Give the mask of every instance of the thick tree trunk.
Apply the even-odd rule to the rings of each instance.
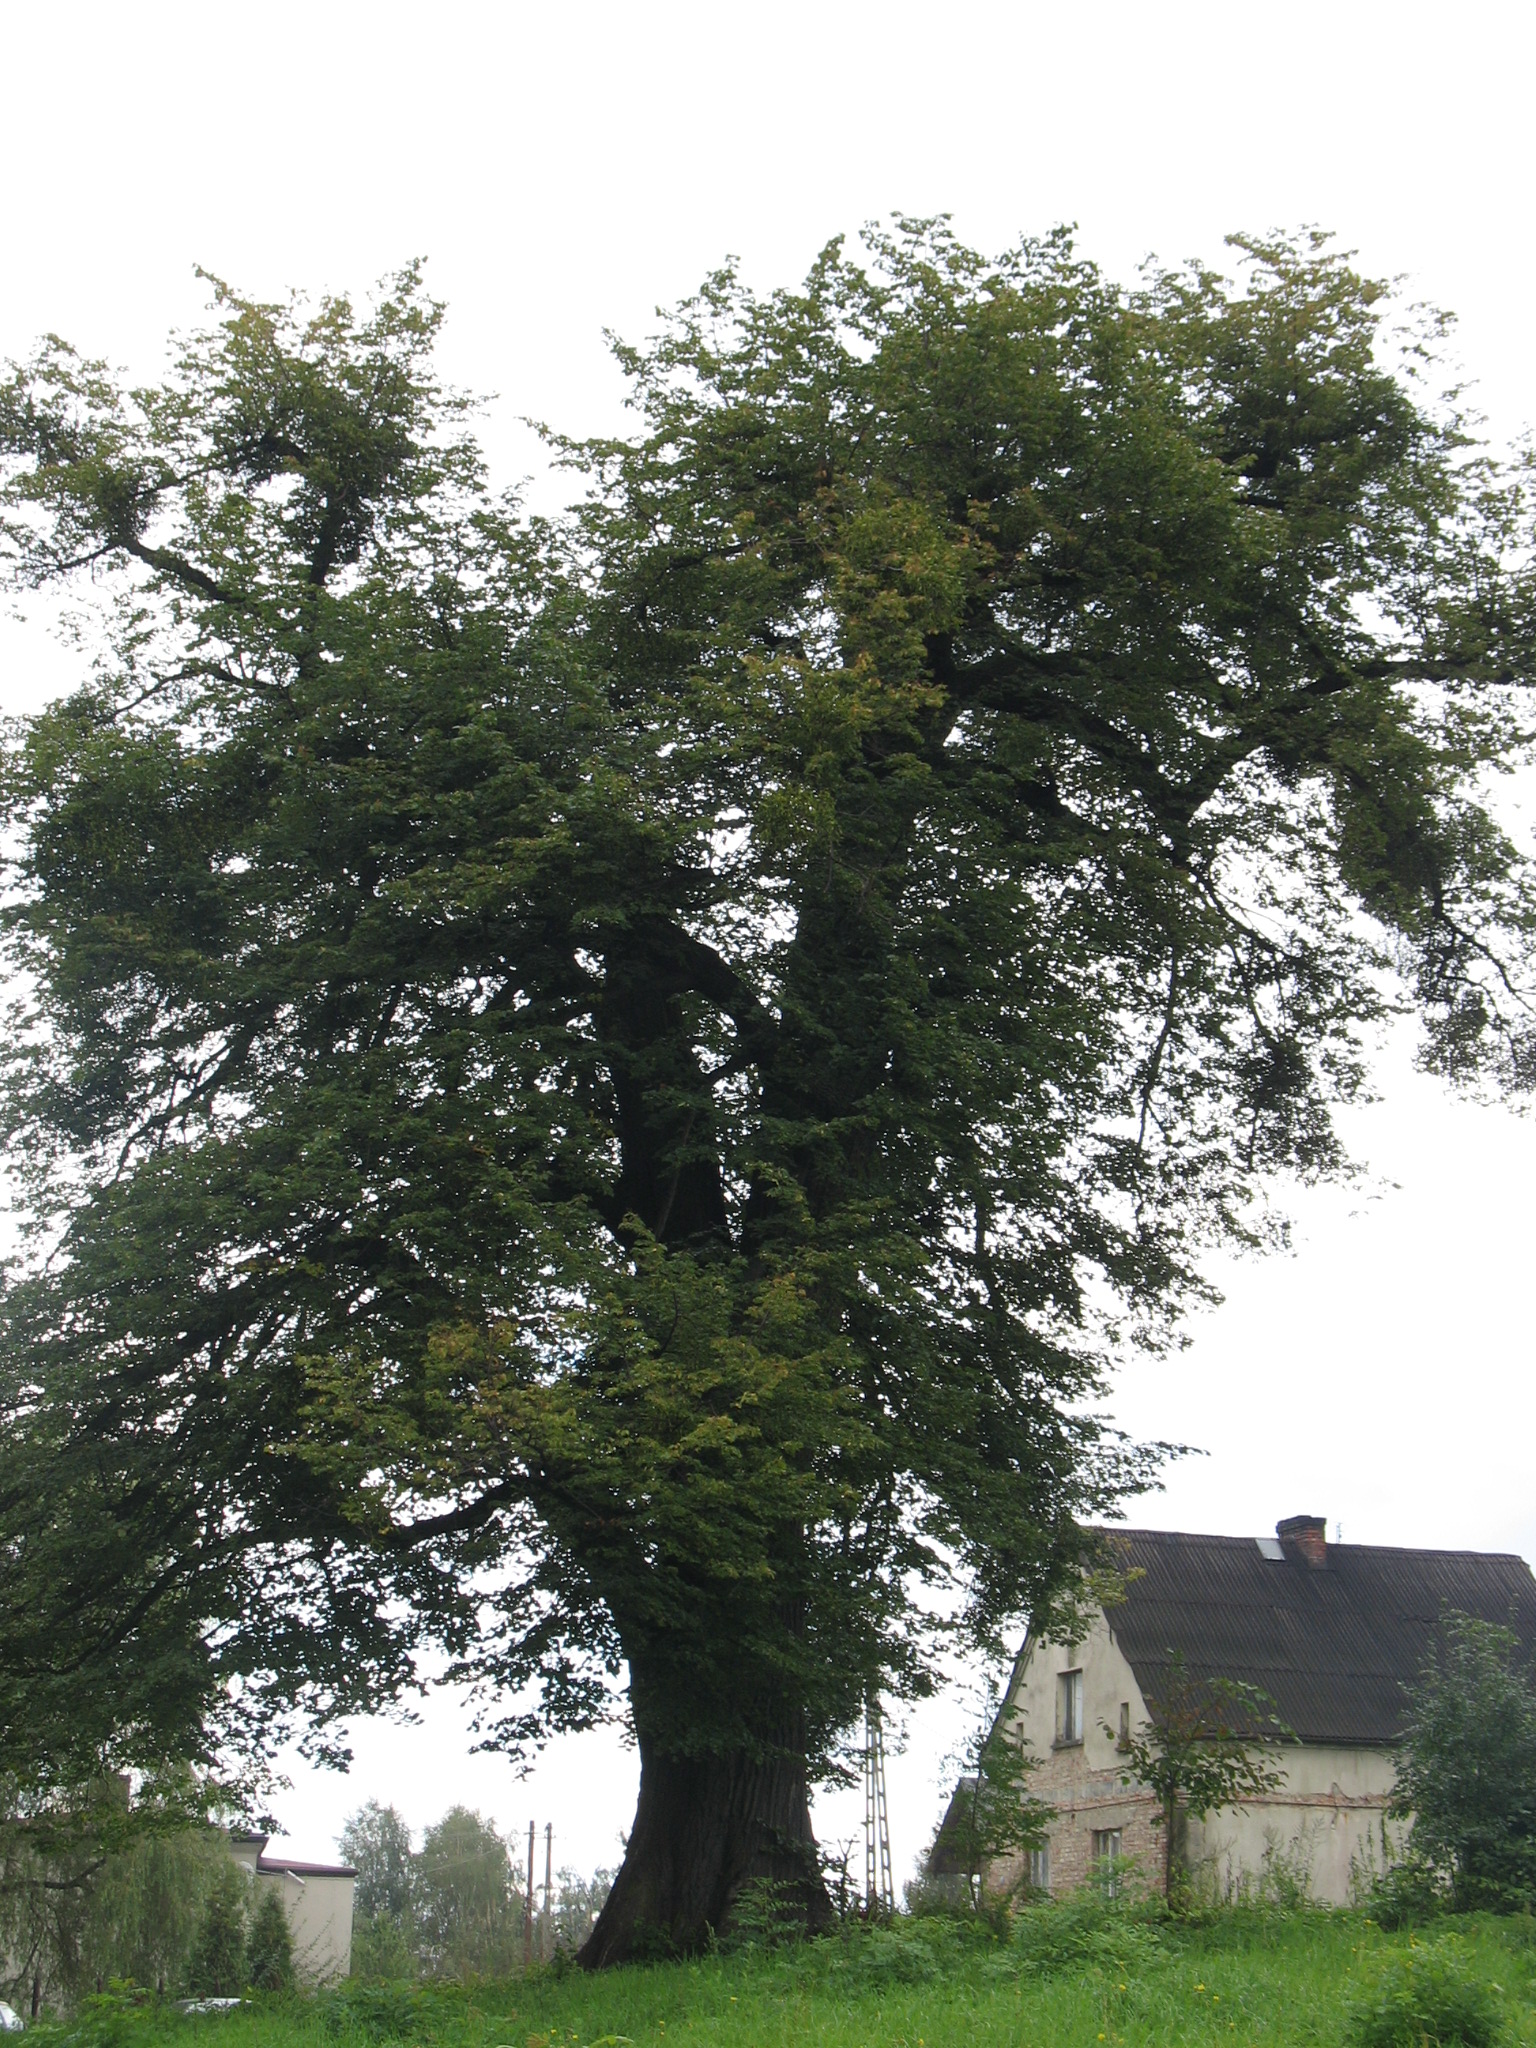
[[[813,1932],[831,1923],[832,1909],[818,1866],[809,1813],[807,1775],[803,1760],[783,1753],[759,1759],[738,1754],[684,1758],[649,1751],[642,1737],[640,1790],[634,1825],[613,1891],[578,1959],[587,1968],[599,1968],[648,1956],[694,1951],[728,1927],[744,1886],[766,1880],[774,1906],[787,1923]]]

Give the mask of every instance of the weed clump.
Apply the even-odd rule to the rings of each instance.
[[[887,1984],[910,1985],[931,1982],[945,1974],[945,1963],[954,1945],[942,1939],[942,1921],[938,1939],[932,1925],[919,1929],[909,1923],[870,1928],[834,1966],[850,1985],[878,1987]]]
[[[1100,1888],[1091,1887],[1060,1899],[1023,1908],[1013,1921],[1012,1944],[1020,1967],[1040,1977],[1096,1969],[1124,1976],[1132,1970],[1143,1973],[1166,1956],[1162,1908],[1153,1901],[1108,1897]]]
[[[315,1999],[315,2014],[325,2031],[334,2037],[354,2036],[373,2044],[407,2040],[429,2044],[436,2038],[443,2022],[455,2017],[463,1996],[446,1987],[427,1987],[407,1982],[378,1983],[365,1980],[351,1979]]]
[[[1465,1972],[1448,1942],[1434,1942],[1391,1951],[1349,2007],[1345,2029],[1349,2048],[1497,2048],[1504,2035],[1504,2022],[1495,1988]]]
[[[152,2039],[158,2016],[155,1994],[126,1980],[113,1980],[105,1990],[82,1998],[72,2023],[60,2030],[64,2048],[138,2048]]]
[[[1421,1856],[1410,1855],[1394,1863],[1356,1888],[1357,1901],[1380,1926],[1389,1932],[1420,1926],[1447,1912],[1451,1903],[1447,1886],[1442,1876]]]

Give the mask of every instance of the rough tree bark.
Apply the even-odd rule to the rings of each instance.
[[[640,1735],[641,1787],[625,1858],[612,1891],[578,1960],[594,1970],[648,1954],[692,1952],[728,1926],[744,1885],[766,1879],[776,1886],[787,1918],[811,1932],[829,1925],[833,1911],[820,1871],[810,1819],[806,1765],[788,1746],[762,1758],[741,1753],[682,1757],[662,1753]]]

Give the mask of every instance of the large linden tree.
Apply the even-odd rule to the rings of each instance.
[[[24,584],[73,583],[103,630],[76,693],[14,730],[6,763],[13,1019],[5,1100],[12,1164],[30,1219],[0,1328],[0,1738],[15,1769],[42,1771],[82,1695],[101,1756],[337,1721],[399,1695],[429,1650],[480,1689],[486,1739],[511,1747],[621,1711],[638,1741],[642,1785],[625,1861],[586,1960],[699,1944],[762,1879],[814,1926],[828,1914],[806,1804],[871,1695],[915,1695],[955,1630],[982,1638],[1072,1581],[1101,1517],[1156,1464],[1093,1417],[1108,1347],[1153,1343],[1197,1280],[1202,1243],[1264,1232],[1264,1184],[1340,1165],[1330,1109],[1359,1087],[1378,1021],[1413,1004],[1434,1067],[1516,1083],[1531,1069],[1529,868],[1487,810],[1485,781],[1523,748],[1533,617],[1524,485],[1489,459],[1429,375],[1433,339],[1322,243],[1237,244],[1231,273],[1155,270],[1124,291],[1054,237],[989,261],[932,224],[899,223],[857,260],[834,243],[800,289],[760,297],[723,270],[623,363],[636,412],[631,436],[559,448],[581,477],[571,515],[541,523],[489,488],[465,406],[432,372],[439,312],[408,272],[372,306],[264,307],[219,290],[212,323],[147,390],[50,341],[0,397],[11,564]]]

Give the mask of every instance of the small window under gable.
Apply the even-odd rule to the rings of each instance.
[[[1057,1746],[1079,1745],[1083,1740],[1083,1672],[1079,1669],[1060,1674],[1058,1681],[1057,1726]]]

